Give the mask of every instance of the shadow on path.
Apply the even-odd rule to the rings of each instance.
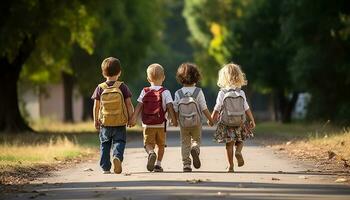
[[[193,183],[189,181],[170,181],[150,180],[148,181],[124,181],[88,182],[80,182],[32,185],[35,191],[30,191],[30,187],[23,195],[31,198],[31,195],[46,196],[46,199],[91,199],[91,197],[99,197],[103,199],[184,199],[213,199],[225,197],[230,197],[230,199],[309,199],[307,195],[312,195],[313,198],[324,199],[329,199],[329,195],[332,195],[331,199],[345,199],[349,197],[350,193],[350,186],[342,185],[299,184],[267,183],[245,182],[214,182],[207,179],[197,183]],[[50,195],[49,197],[45,195]]]

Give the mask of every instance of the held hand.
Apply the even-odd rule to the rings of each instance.
[[[214,123],[216,123],[219,119],[219,114],[215,112],[213,112],[211,117],[212,117]]]
[[[254,121],[250,121],[249,124],[250,122],[250,128],[253,129],[257,126],[256,125]]]
[[[136,125],[136,120],[133,118],[131,118],[128,123],[128,127],[132,127]]]
[[[175,127],[179,126],[178,125],[178,122],[176,121],[172,121],[172,125]]]
[[[94,123],[95,129],[99,131],[100,129],[100,123],[97,119]]]
[[[214,122],[209,120],[207,122],[210,127],[212,127],[214,124]]]

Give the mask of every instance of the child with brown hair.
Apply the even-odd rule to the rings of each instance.
[[[219,72],[217,84],[220,88],[217,98],[212,117],[215,122],[219,121],[214,138],[219,143],[226,143],[226,148],[229,165],[228,172],[234,172],[233,155],[233,147],[236,146],[235,156],[237,159],[239,168],[244,165],[244,160],[241,152],[243,147],[243,142],[245,138],[250,136],[250,129],[255,128],[255,123],[254,118],[249,106],[244,91],[240,88],[248,83],[239,65],[232,63],[228,63]],[[246,118],[246,114],[249,119],[249,124],[247,127]]]
[[[165,88],[162,85],[165,79],[164,70],[162,66],[156,63],[148,66],[147,71],[147,79],[151,86],[146,87],[142,90],[138,99],[137,98],[138,103],[135,109],[135,111],[130,122],[132,126],[136,124],[136,120],[140,113],[142,113],[142,121],[144,141],[144,146],[148,156],[147,166],[147,170],[151,172],[164,172],[161,163],[163,157],[166,144],[166,123],[167,113],[169,113],[174,126],[177,126],[176,118],[173,107],[173,100],[170,91]],[[154,152],[155,146],[157,144],[158,150],[157,154]]]
[[[199,157],[200,152],[201,134],[202,128],[201,117],[203,113],[208,120],[209,125],[212,126],[213,125],[213,121],[210,115],[210,113],[207,107],[205,97],[203,91],[195,85],[201,80],[201,76],[197,66],[191,63],[184,63],[179,66],[176,75],[176,79],[183,87],[175,92],[175,97],[174,108],[179,121],[181,137],[181,149],[183,165],[183,172],[192,172],[190,153],[193,160],[193,164],[196,169],[200,168],[201,164]]]
[[[131,100],[132,93],[130,91],[128,87],[125,83],[118,81],[121,74],[121,66],[120,62],[117,58],[109,57],[104,60],[101,66],[102,74],[107,80],[97,86],[91,98],[94,100],[93,116],[95,128],[99,131],[100,146],[101,152],[100,165],[104,174],[110,173],[111,166],[110,157],[110,152],[112,147],[113,156],[114,172],[119,175],[122,171],[122,165],[123,157],[126,141],[126,126],[133,113],[133,106]]]

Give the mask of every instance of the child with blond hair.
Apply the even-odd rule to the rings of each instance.
[[[227,64],[219,71],[217,84],[220,88],[212,116],[213,120],[218,123],[214,137],[214,140],[219,143],[226,143],[226,149],[229,165],[228,172],[234,172],[233,155],[233,147],[236,146],[235,156],[238,162],[238,166],[240,167],[244,165],[244,160],[242,155],[243,141],[252,133],[249,131],[255,127],[255,123],[253,115],[247,102],[246,96],[241,87],[248,84],[244,73],[239,65],[232,63]],[[246,123],[246,115],[249,120],[249,124]]]
[[[136,107],[130,123],[132,126],[136,124],[136,120],[140,113],[142,114],[142,121],[144,141],[144,147],[148,155],[148,159],[146,169],[151,172],[163,172],[163,169],[161,163],[164,154],[166,143],[166,123],[167,113],[169,113],[174,126],[177,126],[176,118],[173,107],[173,100],[170,91],[165,88],[162,85],[165,79],[164,71],[163,67],[159,64],[155,63],[148,66],[147,71],[147,79],[150,84],[150,86],[143,89],[137,99],[138,103]],[[156,144],[158,148],[157,155],[154,150]]]

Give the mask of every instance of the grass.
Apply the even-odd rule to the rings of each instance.
[[[82,158],[91,155],[97,151],[97,142],[92,140],[93,135],[84,135],[82,140],[77,138],[79,137],[73,136],[57,135],[38,133],[28,133],[24,135],[1,135],[0,140],[0,166],[30,166],[34,164],[50,164],[58,162],[78,158]],[[94,140],[97,140],[97,136],[95,135]]]
[[[264,145],[271,145],[279,150],[285,150],[293,157],[303,161],[308,160],[313,161],[318,169],[322,171],[335,172],[341,172],[346,174],[350,174],[350,129],[332,126],[328,122],[324,124],[319,124],[315,123],[311,124],[305,123],[298,123],[284,124],[272,122],[258,124],[256,128],[255,133],[256,138]]]
[[[65,134],[69,133],[73,134],[86,133],[97,133],[97,132],[92,121],[81,122],[77,123],[66,123],[53,121],[49,119],[42,119],[38,121],[36,121],[31,123],[31,127],[36,131],[44,133],[48,132],[51,133],[65,133]],[[134,126],[136,127],[130,128],[127,130],[134,131],[140,131],[143,129],[139,126]]]
[[[325,135],[333,134],[337,134],[340,129],[339,127],[333,126],[327,122],[323,124],[317,123],[294,123],[285,124],[276,122],[264,122],[258,124],[254,132],[256,137],[259,138],[278,140],[285,140],[298,139],[315,138],[322,137]]]
[[[99,140],[98,133],[95,129],[92,122],[70,123],[63,123],[50,120],[41,120],[30,124],[36,132],[32,133],[15,134],[7,133],[0,133],[0,184],[19,184],[24,183],[36,177],[46,174],[52,170],[57,166],[64,166],[59,163],[64,164],[89,159],[97,154],[99,147]],[[140,126],[132,129],[128,129],[128,133],[131,138],[139,134]]]
[[[297,141],[294,145],[297,149],[301,149],[313,151],[317,152],[322,153],[327,156],[329,150],[330,151],[331,151],[338,155],[338,160],[346,160],[350,161],[350,131],[348,130],[338,131],[340,132],[327,133],[330,134],[324,137],[320,138],[321,137],[313,137],[309,138],[306,140]]]
[[[86,156],[93,153],[93,148],[83,147],[73,142],[66,137],[56,139],[51,139],[48,143],[34,144],[30,145],[19,142],[19,140],[13,143],[5,143],[0,146],[0,165],[30,165],[34,163],[42,164],[53,163],[62,160],[73,159],[79,157]]]
[[[66,124],[47,120],[42,120],[31,125],[36,132],[37,133],[26,133],[20,134],[0,133],[0,165],[2,170],[14,167],[22,166],[22,167],[40,164],[51,164],[63,161],[86,157],[96,152],[98,148],[98,142],[99,144],[97,133],[93,128],[93,126],[89,123]]]
[[[98,133],[95,129],[92,122],[70,123],[63,123],[45,119],[30,124],[37,133],[12,134],[0,133],[0,166],[16,166],[20,165],[22,166],[36,164],[48,164],[71,159],[82,158],[97,152],[99,147],[99,142]],[[127,131],[138,132],[140,128],[136,127]]]

